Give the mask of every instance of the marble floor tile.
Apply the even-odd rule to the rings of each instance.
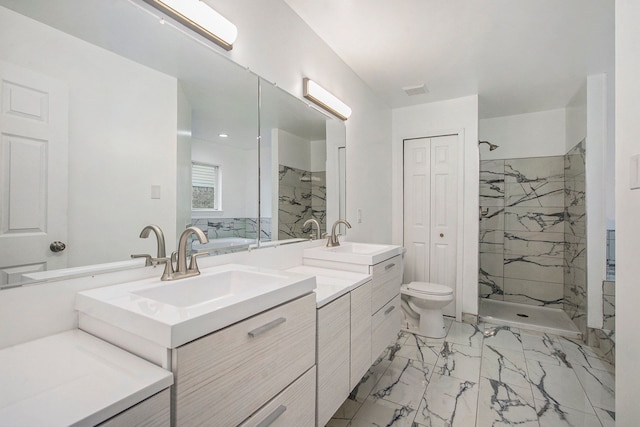
[[[606,360],[605,354],[598,349],[590,347],[570,339],[562,337],[560,341],[569,362],[573,365],[580,365],[600,370],[606,371],[611,373],[615,373],[615,366]]]
[[[490,345],[494,347],[502,348],[519,351],[523,350],[520,332],[518,328],[507,326],[500,326],[487,324],[483,332],[485,345]]]
[[[438,427],[454,427],[458,426],[462,427],[475,425],[479,383],[455,378],[434,374],[421,401],[414,423],[419,426]]]
[[[527,333],[521,333],[522,344],[526,360],[537,360],[546,363],[554,364],[571,368],[571,363],[567,360],[567,356],[558,338],[550,334],[539,333],[535,335]]]
[[[602,409],[595,406],[595,411],[603,427],[615,427],[615,411]]]
[[[481,358],[482,349],[459,344],[445,342],[441,349],[433,375],[437,374],[445,376],[449,376],[460,379],[472,381],[477,383],[479,379],[482,356]]]
[[[596,415],[583,413],[569,408],[561,407],[555,407],[549,404],[545,401],[539,401],[535,401],[540,427],[601,427],[601,423]]]
[[[553,364],[547,364],[533,360],[528,360],[527,364],[532,391],[535,399],[544,402],[548,407],[556,409],[561,406],[585,413],[595,415],[593,408],[576,375],[573,369]]]
[[[574,366],[574,371],[592,405],[599,408],[608,410],[615,411],[615,379],[614,374],[608,372],[582,366]]]
[[[478,409],[476,427],[495,426],[509,426],[513,425],[529,427],[538,427],[539,425],[533,397],[531,393],[530,387],[521,387],[509,385],[493,379],[481,378],[480,383],[478,401]]]
[[[356,415],[351,422],[350,427],[377,427],[381,426],[394,427],[412,427],[413,421],[416,411],[410,407],[399,405],[380,399],[369,398],[364,403]]]
[[[370,397],[376,399],[383,399],[401,405],[417,409],[419,405],[433,370],[433,365],[429,365],[420,361],[408,359],[400,357],[396,357],[371,392]]]
[[[481,376],[509,384],[522,387],[530,387],[528,376],[526,361],[523,352],[495,347],[485,344],[483,348],[482,359]]]
[[[430,365],[435,365],[444,344],[444,342],[429,342],[429,339],[415,335],[407,339],[404,345],[402,345],[401,349],[396,352],[396,356],[406,358],[423,362]]]
[[[466,323],[453,322],[446,337],[446,341],[452,343],[465,345],[478,348],[482,348],[483,338],[483,330],[479,326]]]

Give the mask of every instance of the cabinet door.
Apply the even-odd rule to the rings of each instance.
[[[317,310],[317,409],[317,426],[324,426],[348,396],[350,390],[349,386],[350,342],[350,295],[347,294]]]
[[[394,341],[400,328],[401,316],[401,297],[399,294],[372,316],[372,350],[370,362],[373,363],[385,349],[388,346]]]
[[[349,389],[351,390],[358,384],[369,368],[371,364],[371,296],[372,282],[370,281],[351,291],[351,358],[350,381]]]
[[[128,409],[104,422],[98,425],[101,427],[170,427],[170,392],[168,388]]]
[[[315,339],[316,323],[315,294],[312,293],[289,303],[279,306],[173,350],[172,365],[174,374],[172,423],[181,427],[195,425],[215,425],[234,426],[243,421],[315,364]]]

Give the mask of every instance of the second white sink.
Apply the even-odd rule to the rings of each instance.
[[[374,265],[402,253],[402,246],[348,242],[341,242],[341,246],[331,247],[321,246],[310,248],[304,250],[304,258],[337,262],[365,265]]]

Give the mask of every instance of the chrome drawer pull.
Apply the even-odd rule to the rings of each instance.
[[[287,320],[283,317],[274,320],[249,332],[247,333],[251,337],[255,337],[269,330],[274,328],[279,325],[285,322]]]
[[[385,266],[385,270],[388,270],[392,268],[397,264],[393,263],[390,263],[392,264],[387,264],[389,265]]]
[[[387,315],[395,309],[395,306],[393,306],[389,307],[387,310],[386,309],[384,314]]]
[[[257,427],[267,427],[269,426],[288,409],[285,407],[287,406],[281,405],[273,411],[270,415],[257,425]]]

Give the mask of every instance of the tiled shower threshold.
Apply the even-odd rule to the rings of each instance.
[[[479,317],[480,321],[497,325],[523,328],[544,333],[548,333],[574,339],[582,339],[582,335],[579,331],[574,323],[563,310],[515,303],[491,300],[484,298],[480,298]]]

